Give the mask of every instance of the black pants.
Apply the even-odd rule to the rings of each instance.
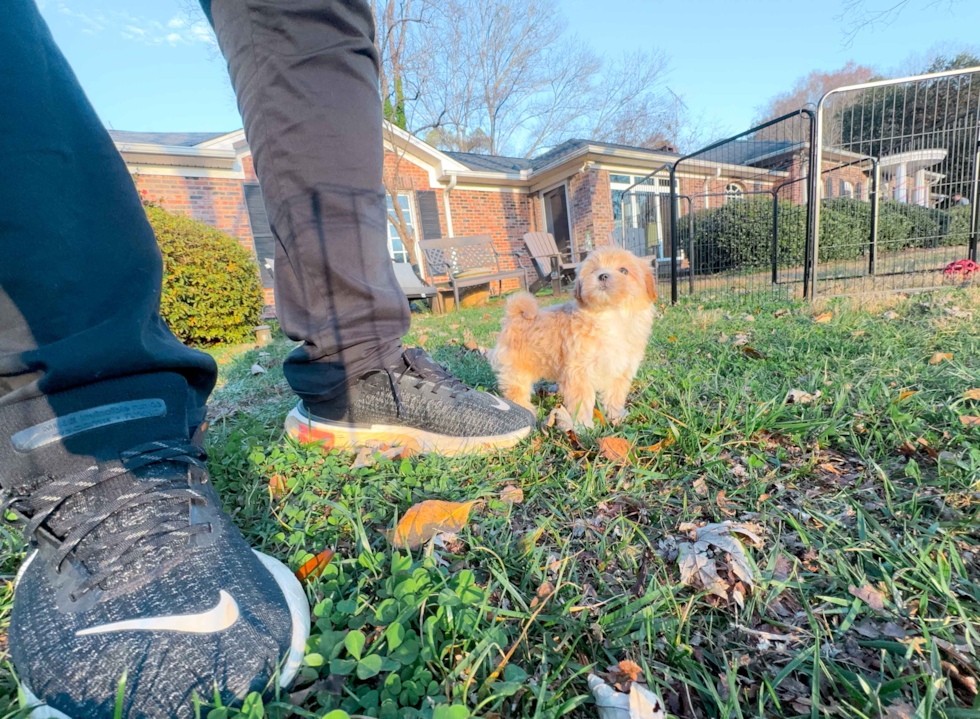
[[[382,117],[371,13],[364,0],[214,0],[208,11],[229,67],[277,245],[275,263],[277,311],[286,334],[305,343],[291,354],[284,369],[290,385],[303,398],[324,399],[340,395],[348,382],[396,356],[409,323],[408,305],[396,281],[387,252],[385,199],[382,187]],[[162,273],[161,256],[126,167],[31,0],[5,0],[0,35],[0,410],[21,400],[113,378],[159,371],[176,371],[188,379],[192,403],[200,413],[215,381],[216,367],[210,356],[181,345],[158,315]]]

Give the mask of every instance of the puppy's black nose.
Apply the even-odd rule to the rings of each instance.
[[[602,282],[605,282],[609,277],[609,273],[605,272],[603,272],[598,275],[598,280]]]

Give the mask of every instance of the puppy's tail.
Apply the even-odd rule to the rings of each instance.
[[[537,302],[531,294],[527,292],[519,292],[510,297],[507,302],[505,310],[505,318],[508,322],[533,321],[537,316],[539,309]]]

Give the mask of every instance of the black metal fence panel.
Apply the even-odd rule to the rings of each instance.
[[[980,138],[980,70],[973,68],[840,88],[825,95],[817,108],[817,137],[813,161],[821,173],[811,179],[811,195],[820,197],[815,224],[814,294],[821,296],[935,288],[976,277],[968,264],[977,260],[978,181]]]

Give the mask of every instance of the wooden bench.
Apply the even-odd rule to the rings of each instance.
[[[430,285],[423,283],[416,275],[410,264],[406,262],[393,262],[393,266],[396,278],[407,299],[411,300],[416,299],[433,300],[438,294],[438,290]]]
[[[500,260],[502,255],[510,254],[520,258],[519,253],[498,253],[489,234],[471,236],[446,238],[420,241],[419,246],[424,255],[428,274],[432,277],[448,276],[448,287],[436,287],[441,292],[452,293],[457,310],[460,302],[460,289],[496,282],[501,284],[508,279],[520,279],[522,287],[527,288],[525,269],[506,270],[501,267]]]

